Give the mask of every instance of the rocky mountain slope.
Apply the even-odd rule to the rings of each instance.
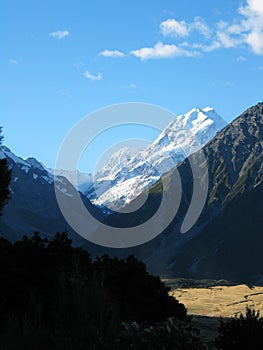
[[[61,170],[56,170],[56,175],[65,177],[65,178],[74,185],[76,181],[76,189],[82,193],[84,193],[88,192],[92,189],[93,185],[93,174],[89,173],[82,172],[78,170],[74,171],[65,170],[59,169]],[[54,170],[52,169],[46,169],[49,173],[54,174]]]
[[[178,165],[178,167],[167,173],[151,188],[147,203],[133,215],[120,214],[109,218],[111,222],[119,225],[132,226],[140,223],[152,213],[162,195],[162,181],[165,177],[168,187],[164,190],[176,192],[176,188],[169,187],[169,182],[178,171],[181,177],[183,192],[181,203],[177,214],[172,222],[160,236],[137,248],[137,253],[145,259],[152,270],[163,275],[180,276],[200,278],[217,278],[230,279],[237,282],[250,281],[263,281],[263,257],[262,253],[263,241],[263,196],[263,102],[250,108],[215,136],[202,150],[206,158],[209,179],[207,200],[201,215],[191,230],[184,234],[180,233],[181,224],[188,210],[192,195],[193,178],[190,164],[200,163],[201,151],[192,154],[189,158]]]
[[[5,208],[0,225],[1,233],[14,240],[26,233],[32,234],[33,231],[40,231],[47,235],[60,231],[67,230],[75,242],[83,244],[90,252],[108,253],[122,257],[133,254],[144,260],[150,270],[163,276],[200,278],[227,279],[235,282],[256,283],[263,283],[263,228],[263,102],[249,109],[219,132],[200,150],[192,154],[160,178],[154,186],[150,187],[148,198],[142,207],[134,212],[110,215],[106,217],[82,195],[82,199],[90,210],[108,224],[124,228],[138,225],[146,221],[159,209],[164,189],[174,197],[174,207],[176,207],[179,183],[173,181],[179,172],[182,185],[182,196],[177,214],[162,234],[146,243],[134,248],[112,249],[100,248],[82,239],[68,226],[58,208],[54,192],[54,178],[41,164],[32,158],[24,160],[16,156],[5,147],[1,147],[0,156],[7,158],[12,171],[12,180],[11,184],[12,198]],[[182,223],[188,211],[193,191],[193,178],[192,167],[195,163],[201,168],[208,166],[208,194],[202,213],[193,227],[183,235],[180,231]],[[66,178],[62,177],[58,187],[65,198],[78,194]],[[133,206],[145,194],[143,193],[129,203],[128,208]],[[132,159],[123,154],[128,164]],[[164,220],[166,214],[171,208],[163,210]],[[206,162],[199,162],[205,154]],[[152,222],[153,229],[159,222]],[[116,170],[118,174],[121,168]]]
[[[35,230],[47,236],[51,236],[58,232],[67,231],[75,244],[83,244],[83,238],[76,234],[67,223],[61,213],[56,200],[54,185],[58,188],[64,198],[75,198],[79,194],[68,180],[62,176],[57,178],[56,184],[54,181],[54,176],[39,162],[33,158],[29,158],[25,160],[15,155],[11,150],[4,146],[0,146],[0,158],[7,158],[8,162],[8,166],[12,169],[12,177],[10,185],[11,193],[11,198],[4,208],[3,213],[0,219],[0,225],[1,235],[11,240],[15,240],[22,237],[25,234],[32,235]],[[81,199],[88,209],[99,219],[103,218],[103,214],[94,206],[89,201],[85,196],[81,195]]]
[[[214,278],[223,278],[239,281],[249,281],[263,283],[263,259],[262,255],[263,239],[263,116],[263,102],[246,111],[211,141],[205,148],[206,155],[209,163],[210,179],[210,186],[208,199],[203,218],[211,217],[207,226],[195,237],[186,244],[181,251],[172,256],[170,261],[177,261],[173,271],[176,273],[183,270],[185,274],[205,277],[213,275]]]
[[[141,193],[145,189],[157,182],[160,176],[173,168],[191,154],[195,152],[207,143],[219,131],[227,124],[216,112],[213,108],[207,107],[203,109],[194,108],[187,113],[179,116],[168,124],[166,128],[161,132],[157,139],[150,144],[147,148],[141,151],[124,148],[113,154],[105,165],[94,177],[96,192],[88,190],[85,194],[94,204],[107,206],[111,209],[118,209],[129,203]]]

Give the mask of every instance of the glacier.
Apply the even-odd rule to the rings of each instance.
[[[84,193],[95,205],[118,211],[159,180],[160,176],[167,172],[185,159],[191,154],[195,152],[204,146],[208,142],[221,130],[227,125],[226,121],[211,107],[200,108],[196,107],[188,112],[177,117],[168,124],[155,140],[142,150],[134,149],[126,147],[120,149],[111,156],[101,170],[98,171],[94,176],[93,182],[94,186]]]

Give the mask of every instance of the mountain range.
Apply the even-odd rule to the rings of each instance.
[[[175,120],[171,121],[155,140],[142,150],[134,149],[126,147],[119,150],[110,157],[102,169],[95,174],[94,181],[96,191],[90,189],[84,193],[95,205],[100,205],[105,206],[113,210],[122,208],[129,203],[147,188],[157,182],[161,175],[170,170],[187,157],[205,145],[208,141],[214,137],[216,133],[226,126],[226,122],[217,113],[212,107],[207,107],[203,109],[194,108],[188,112],[175,118]]]
[[[74,244],[83,244],[84,240],[76,233],[72,229],[67,223],[62,215],[58,206],[55,194],[55,186],[61,193],[64,198],[75,198],[79,195],[77,191],[67,178],[73,175],[66,172],[61,172],[62,176],[57,176],[56,181],[51,171],[47,169],[44,165],[32,157],[24,159],[15,155],[10,149],[5,146],[0,146],[0,158],[6,158],[12,171],[12,177],[10,185],[11,197],[4,209],[0,221],[0,225],[1,235],[13,241],[22,237],[24,234],[31,235],[35,232],[40,232],[47,237],[51,237],[57,232],[67,231]],[[92,204],[85,196],[80,193],[83,203],[94,215],[100,219],[104,218],[104,214]]]
[[[263,283],[263,216],[263,103],[259,103],[244,112],[227,126],[212,108],[192,110],[169,124],[156,140],[144,150],[135,152],[129,149],[121,150],[111,158],[103,169],[95,176],[99,183],[105,178],[111,183],[113,204],[127,208],[127,212],[140,201],[140,197],[148,196],[147,200],[140,209],[129,213],[113,213],[106,216],[105,211],[91,203],[87,197],[80,193],[81,199],[92,213],[106,224],[121,227],[130,227],[144,222],[156,212],[162,199],[163,190],[168,191],[174,198],[174,206],[176,206],[178,189],[173,180],[178,172],[181,178],[182,196],[177,214],[169,225],[159,236],[144,244],[133,248],[115,250],[96,246],[78,236],[65,221],[57,205],[54,190],[54,176],[43,165],[33,158],[24,160],[16,156],[6,146],[1,146],[0,157],[6,157],[12,170],[12,179],[11,184],[12,198],[4,209],[0,224],[1,234],[8,238],[15,240],[23,234],[39,231],[48,236],[58,231],[67,230],[75,244],[80,244],[95,254],[109,253],[122,257],[132,253],[144,260],[150,270],[163,276],[200,278],[225,279],[236,282],[255,283]],[[208,193],[203,210],[199,218],[188,232],[181,234],[181,227],[192,199],[193,181],[192,165],[204,166],[200,160],[205,156],[208,173]],[[95,197],[90,179],[82,184],[85,192],[94,203],[101,205],[109,204],[108,194],[102,189],[100,197]],[[60,176],[60,183],[55,184],[66,198],[78,195],[77,191],[65,176]],[[175,147],[183,137],[188,142],[179,149]],[[149,158],[155,167],[146,167]],[[124,195],[130,180],[128,189],[132,195]],[[194,135],[192,145],[190,141],[190,135]],[[174,165],[169,168],[171,158]],[[141,186],[133,188],[135,182]],[[145,189],[149,190],[148,194],[144,193]]]
[[[176,216],[167,229],[159,236],[153,240],[139,247],[137,254],[142,256],[147,252],[146,260],[149,267],[156,273],[169,276],[202,278],[227,279],[238,282],[263,283],[263,257],[262,253],[263,241],[263,196],[263,102],[248,109],[221,131],[199,151],[191,155],[176,167],[162,177],[150,190],[150,198],[140,212],[125,217],[120,214],[111,216],[108,220],[111,224],[120,225],[125,221],[126,227],[138,224],[154,212],[157,202],[161,202],[162,190],[162,180],[169,184],[177,171],[181,176],[183,194],[180,206]],[[191,200],[193,180],[191,170],[191,163],[199,163],[204,153],[208,169],[209,182],[207,199],[201,215],[193,227],[185,235],[180,232],[181,225],[186,214]],[[172,187],[165,190],[176,193],[177,189]],[[176,194],[174,200],[176,203]]]
[[[246,111],[218,134],[203,149],[205,153],[209,168],[209,191],[206,205],[200,218],[199,223],[205,220],[206,224],[195,237],[187,242],[181,250],[169,256],[166,264],[173,263],[172,274],[178,274],[188,276],[193,275],[199,278],[224,278],[239,282],[263,283],[263,257],[262,253],[263,243],[263,123],[263,102]],[[183,163],[180,167],[186,167]]]

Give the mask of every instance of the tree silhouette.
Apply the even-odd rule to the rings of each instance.
[[[51,241],[36,231],[31,239],[25,236],[19,241],[12,244],[5,239],[0,239],[0,350],[18,350],[43,350],[47,349],[60,350],[81,350],[85,349],[100,350],[129,350],[132,339],[118,340],[122,327],[121,323],[136,321],[145,332],[137,334],[142,338],[142,346],[147,342],[145,349],[197,349],[194,344],[199,344],[199,339],[192,330],[190,322],[187,316],[185,307],[176,300],[169,296],[168,289],[157,276],[153,276],[148,273],[145,265],[133,256],[124,259],[112,258],[105,255],[93,261],[88,252],[79,247],[72,247],[70,240],[65,232],[57,233]],[[149,326],[154,340],[146,333]],[[153,326],[157,322],[165,322],[170,315],[172,320]],[[162,347],[166,342],[170,343],[170,347]],[[178,347],[171,346],[178,343]]]
[[[226,320],[221,319],[220,323],[219,332],[219,337],[216,337],[215,344],[218,349],[225,350],[251,350],[249,349],[258,350],[263,349],[263,319],[258,312],[247,307],[246,311],[246,315],[241,314],[240,317],[237,317]]]
[[[99,271],[103,278],[103,285],[109,290],[111,294],[118,302],[120,306],[120,312],[121,316],[124,321],[133,321],[155,323],[153,322],[163,321],[168,317],[174,316],[181,320],[185,320],[187,315],[185,306],[169,295],[169,287],[165,286],[158,276],[154,276],[148,273],[144,264],[133,256],[129,256],[125,259],[121,260],[104,255],[94,262],[95,268]]]
[[[3,208],[10,196],[9,184],[11,179],[11,171],[8,167],[7,160],[5,159],[0,159],[0,216]],[[2,128],[0,128],[0,146],[2,143],[3,139],[2,132]]]

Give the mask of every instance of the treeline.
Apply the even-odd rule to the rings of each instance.
[[[195,349],[200,342],[197,332],[192,328],[188,319],[185,307],[168,294],[169,289],[161,282],[160,278],[150,275],[146,270],[145,265],[134,257],[130,256],[123,260],[103,256],[92,261],[88,252],[80,248],[73,248],[71,242],[66,233],[57,233],[51,241],[41,237],[39,233],[35,233],[32,238],[25,237],[13,244],[4,239],[0,239],[0,346],[1,350],[23,349],[27,350],[56,349],[131,349],[130,333],[126,331],[136,323],[141,330],[150,327],[161,327],[161,322],[171,322],[176,326],[172,327],[173,333],[177,329],[179,340],[179,329],[183,329],[189,345],[182,349]],[[148,349],[144,343],[144,349]]]
[[[226,350],[259,349],[263,348],[263,318],[253,310],[248,309],[246,315],[227,320],[221,320],[219,335],[215,341],[207,346],[200,339],[198,330],[194,328],[184,306],[168,294],[169,290],[159,278],[148,273],[144,264],[132,256],[122,260],[105,255],[92,261],[88,252],[80,248],[74,248],[66,233],[57,233],[51,241],[41,237],[39,233],[34,233],[32,238],[24,237],[13,244],[1,237],[0,242],[0,350],[78,350],[82,349],[91,350],[129,350],[205,350],[219,349]]]
[[[105,255],[92,261],[88,252],[80,248],[73,248],[66,233],[57,233],[51,241],[41,237],[39,233],[35,233],[32,238],[25,237],[13,244],[1,237],[0,242],[0,350],[76,350],[80,349],[103,350],[113,349],[120,350],[132,349],[139,350],[184,350],[221,349],[225,350],[242,349],[261,349],[263,344],[263,320],[257,312],[247,309],[246,316],[221,321],[218,338],[208,346],[202,343],[199,336],[199,331],[192,326],[190,318],[187,314],[185,306],[168,294],[169,288],[165,286],[159,277],[150,275],[143,264],[132,255],[122,260]]]

